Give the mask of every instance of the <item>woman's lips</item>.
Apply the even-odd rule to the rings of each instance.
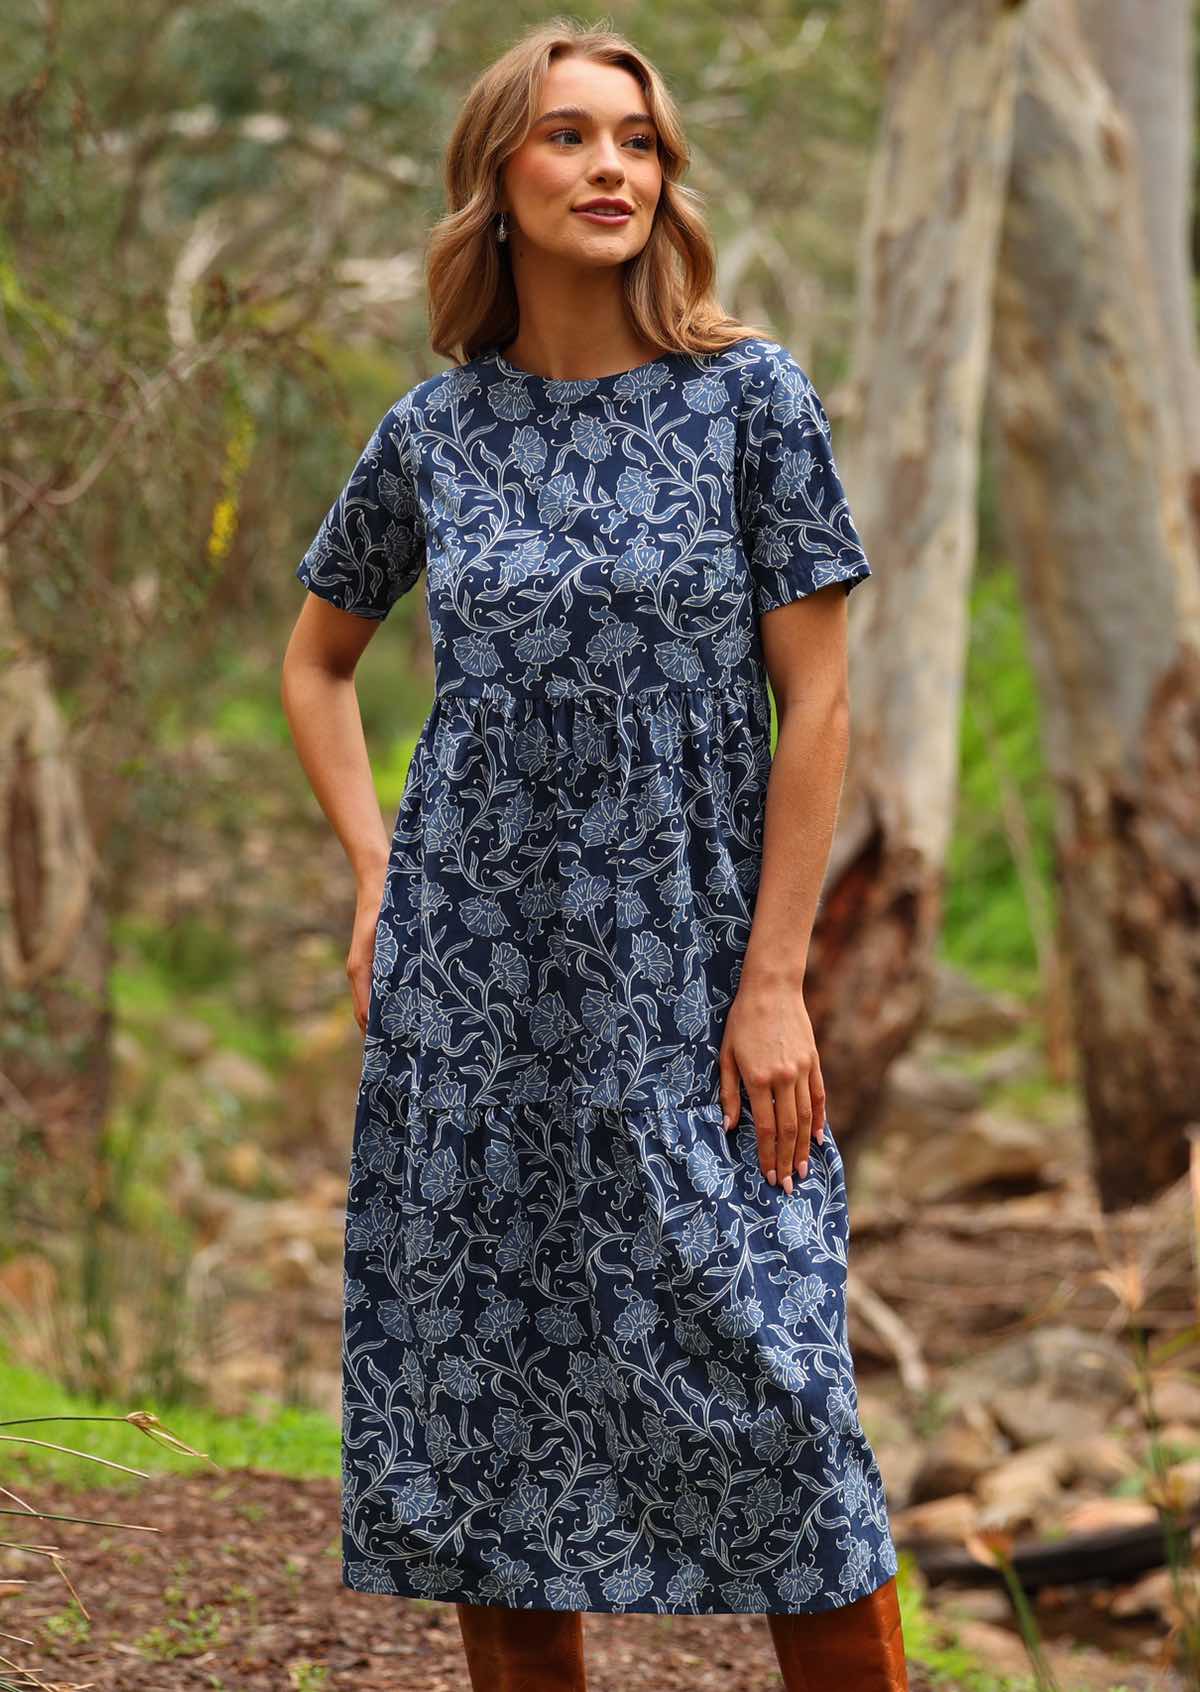
[[[580,215],[594,222],[612,225],[620,225],[628,222],[632,216],[631,212],[622,213],[614,211],[599,211],[587,209],[577,209],[574,215]]]

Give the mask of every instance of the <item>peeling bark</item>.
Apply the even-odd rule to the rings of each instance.
[[[1075,1029],[1101,1203],[1108,1211],[1150,1198],[1187,1169],[1186,1127],[1200,1117],[1200,581],[1190,535],[1188,457],[1170,380],[1170,340],[1161,330],[1127,125],[1088,55],[1072,0],[1036,0],[1022,38],[1011,185],[997,274],[993,393],[1004,516],[1027,617],[1031,657],[1040,690],[1046,763],[1054,788],[1059,919],[1070,967]]]
[[[1167,376],[1183,436],[1194,535],[1200,538],[1200,384],[1191,255],[1192,179],[1195,126],[1193,7],[1182,0],[1084,0],[1079,18],[1097,69],[1105,79],[1127,123],[1136,158],[1137,188],[1151,273],[1168,348]]]
[[[943,872],[957,786],[969,581],[974,561],[980,424],[987,367],[993,269],[1007,183],[1020,9],[995,0],[913,0],[889,14],[891,70],[860,255],[857,337],[845,395],[830,395],[839,462],[865,550],[879,565],[874,582],[850,604],[850,683],[855,715],[840,814],[810,954],[811,998],[832,1122],[850,1166],[856,1140],[873,1115],[891,1059],[906,1047],[924,1017],[941,914]]]

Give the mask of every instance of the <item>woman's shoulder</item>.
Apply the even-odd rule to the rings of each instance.
[[[739,416],[745,418],[784,394],[801,396],[812,388],[811,380],[790,349],[778,340],[760,335],[747,335],[717,352],[701,356],[697,361],[707,374],[720,378],[732,393]]]
[[[791,384],[807,384],[810,379],[790,349],[778,340],[758,335],[751,335],[733,343],[715,357],[760,389],[771,389],[780,381]]]
[[[470,368],[464,365],[450,367],[420,380],[408,388],[394,401],[389,415],[405,426],[413,418],[419,420],[424,411],[445,403],[453,390],[461,384],[463,373]]]

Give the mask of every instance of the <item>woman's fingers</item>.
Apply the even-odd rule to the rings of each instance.
[[[373,964],[373,956],[364,958],[353,948],[346,962],[346,974],[350,985],[355,1018],[361,1031],[365,1036],[368,1020]]]
[[[801,1181],[808,1176],[812,1127],[813,1119],[809,1083],[803,1079],[796,1083],[794,1091],[795,1106],[798,1120],[798,1130],[794,1150],[793,1165]]]
[[[728,1132],[736,1128],[741,1116],[741,1087],[740,1076],[730,1043],[724,1043],[719,1055],[719,1100],[723,1115],[723,1126]]]
[[[793,1084],[785,1084],[778,1089],[775,1103],[777,1167],[785,1193],[791,1194],[793,1187],[793,1173],[796,1167],[798,1148],[798,1139],[801,1131],[798,1108],[798,1088]]]
[[[824,1142],[824,1088],[816,1062],[805,1076],[796,1079],[754,1083],[742,1076],[730,1044],[723,1046],[719,1056],[720,1085],[719,1090],[724,1126],[728,1132],[737,1126],[741,1116],[741,1093],[743,1085],[750,1102],[759,1161],[765,1179],[772,1185],[780,1185],[788,1196],[793,1192],[793,1176],[803,1179],[808,1175],[812,1138]]]
[[[369,995],[369,986],[361,982],[361,971],[350,976],[352,999],[355,1018],[361,1032],[365,1035],[368,1017]]]
[[[760,1165],[768,1182],[773,1185],[777,1184],[779,1167],[776,1142],[776,1124],[774,1099],[770,1085],[752,1084],[747,1081],[746,1086],[750,1101]]]

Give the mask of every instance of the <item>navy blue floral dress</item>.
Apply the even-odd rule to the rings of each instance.
[[[671,355],[598,380],[547,380],[517,369],[495,348],[417,384],[383,416],[295,572],[308,589],[351,614],[380,620],[425,570],[437,685],[399,803],[380,917],[348,1187],[343,1348],[343,1584],[359,1591],[518,1607],[673,1613],[808,1612],[844,1605],[876,1589],[897,1570],[883,1483],[858,1413],[844,1302],[849,1234],[843,1167],[830,1127],[790,1197],[761,1174],[748,1100],[734,1131],[722,1128],[717,1055],[753,917],[770,761],[770,709],[757,619],[832,582],[849,588],[871,575],[831,454],[827,416],[809,379],[782,345],[755,336],[713,355]]]

